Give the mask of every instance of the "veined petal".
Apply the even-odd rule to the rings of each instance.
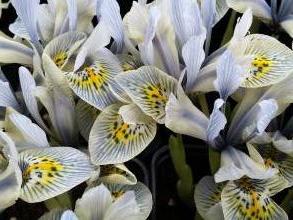
[[[0,189],[1,193],[0,202],[0,212],[7,208],[15,203],[19,196],[22,181],[21,172],[17,162],[17,152],[13,142],[6,134],[0,131]]]
[[[90,178],[93,168],[87,155],[73,148],[65,147],[49,147],[49,148],[25,150],[19,154],[19,165],[22,171],[23,181],[20,198],[27,202],[31,203],[40,202],[51,198],[61,194],[71,189]]]
[[[77,16],[78,18],[77,14],[78,10],[77,9],[77,0],[66,0],[67,4],[68,13],[69,25],[69,31],[75,31],[77,26]]]
[[[227,122],[225,115],[220,109],[224,104],[224,100],[220,99],[217,99],[214,104],[214,108],[212,113],[211,113],[207,129],[207,140],[210,145],[215,148],[217,148],[218,144],[217,143],[217,139],[220,135],[220,131],[224,129]]]
[[[9,25],[9,31],[11,32],[18,37],[24,38],[25,39],[30,40],[30,35],[27,30],[25,25],[19,17],[13,22],[13,23]]]
[[[100,110],[101,110],[108,106],[116,101],[115,97],[110,90],[109,85],[114,81],[114,77],[122,71],[120,64],[116,57],[108,50],[105,48],[96,52],[94,56],[89,57],[89,63],[84,65],[81,70],[79,70],[76,72],[69,72],[65,74],[67,78],[70,86],[75,93],[82,99]]]
[[[215,179],[216,183],[221,182],[228,180],[235,180],[239,179],[244,176],[247,176],[251,178],[258,179],[265,179],[270,178],[278,172],[277,169],[267,168],[264,164],[258,163],[254,161],[246,154],[230,146],[221,152],[221,166],[215,175]]]
[[[278,105],[275,99],[271,99],[267,100],[263,100],[258,102],[250,107],[247,112],[244,112],[241,118],[237,118],[233,119],[230,127],[228,133],[228,139],[230,143],[241,143],[252,138],[256,135],[261,134],[266,128],[273,118],[277,116]],[[239,111],[243,111],[240,108]]]
[[[19,74],[20,84],[24,100],[25,103],[28,110],[33,117],[36,121],[42,128],[48,132],[49,132],[49,130],[42,119],[38,109],[38,105],[34,92],[36,89],[36,83],[29,70],[24,67],[20,67],[19,70]]]
[[[159,123],[165,123],[165,110],[166,104],[171,93],[176,94],[177,81],[173,78],[169,76],[165,73],[154,67],[148,66],[146,67],[142,67],[136,70],[121,74],[116,77],[116,81],[127,93],[136,105],[137,105],[141,108],[143,112],[150,116]]]
[[[14,110],[12,108],[6,108],[6,113],[4,127],[5,133],[6,133],[14,140],[15,144],[17,147],[18,151],[20,151],[26,148],[39,147],[48,147],[49,145],[45,132],[37,125],[33,123],[30,119]]]
[[[37,13],[39,4],[39,0],[33,0],[35,1],[27,0],[11,0],[11,2],[16,11],[17,14],[21,20],[24,24],[28,32],[31,39],[34,43],[38,42],[39,39],[37,25]]]
[[[200,110],[195,107],[184,92],[183,89],[178,86],[178,90],[177,99],[172,93],[169,97],[169,99],[166,105],[166,113],[165,126],[174,132],[187,135],[204,140],[206,140],[207,136],[206,131],[209,123],[208,119]]]
[[[104,184],[100,184],[100,185],[90,189],[85,192],[81,198],[76,201],[75,212],[77,216],[81,219],[85,220],[100,219],[104,219],[106,211],[108,210],[112,203],[112,198],[111,193]]]
[[[143,183],[139,182],[137,184],[133,185],[113,184],[106,184],[112,195],[112,196],[116,201],[122,196],[126,193],[130,191],[133,191],[135,195],[135,200],[139,209],[139,214],[143,215],[143,219],[147,219],[151,211],[153,203],[152,198],[152,196],[150,191]],[[131,209],[127,211],[131,212]]]
[[[142,220],[144,219],[143,215],[139,212],[139,208],[137,203],[135,199],[135,194],[133,191],[129,191],[127,192],[126,192],[115,201],[110,207],[105,214],[105,220],[127,219],[132,220]]]
[[[222,220],[224,219],[223,212],[221,206],[221,193],[224,186],[224,184],[216,184],[213,177],[211,176],[204,176],[199,182],[196,186],[195,190],[194,197],[195,202],[198,213],[205,219],[210,220],[214,219],[217,220]],[[219,206],[216,213],[213,213],[216,215],[210,216],[209,212],[211,212],[213,208],[217,207],[218,206]]]
[[[101,181],[105,183],[114,184],[118,184],[135,185],[137,182],[137,180],[134,174],[123,164],[115,164],[111,165],[107,165],[101,166],[100,175],[98,180]]]
[[[25,65],[32,65],[33,63],[33,50],[25,45],[13,40],[13,39],[1,34],[0,37],[0,62],[3,63],[17,63]]]
[[[171,0],[170,3],[171,9],[170,14],[174,25],[174,29],[182,47],[192,36],[197,36],[204,35],[205,29],[203,25],[201,16],[199,8],[197,1],[187,0]]]
[[[68,210],[66,211],[62,214],[62,215],[60,220],[78,220],[77,216],[76,215],[73,211],[69,210]]]
[[[252,10],[249,7],[243,14],[241,18],[240,19],[239,18],[235,27],[233,36],[231,44],[232,43],[234,43],[233,40],[240,40],[244,37],[245,37],[249,30],[252,24],[253,20]],[[235,46],[237,47],[237,41]]]
[[[264,160],[264,164],[269,168],[275,168],[279,170],[278,175],[284,178],[288,183],[288,187],[291,187],[293,184],[293,154],[288,154],[281,151],[278,148],[274,143],[274,138],[269,141],[270,142],[266,141],[254,143],[256,141],[252,140],[251,142],[263,159]],[[250,152],[251,154],[254,152]]]
[[[286,212],[280,207],[270,198],[268,193],[271,187],[268,183],[271,180],[258,180],[246,178],[241,179],[236,181],[229,181],[222,191],[222,204],[224,215],[226,220],[243,219],[265,219],[280,220],[278,219],[287,220],[288,218]],[[283,185],[280,182],[275,184]]]
[[[133,2],[132,6],[130,10],[124,17],[123,22],[125,30],[126,33],[130,40],[134,41],[137,44],[144,42],[146,30],[148,25],[148,10],[146,6],[133,1]]]
[[[75,32],[67,32],[69,33],[62,34],[50,41],[47,45],[44,50],[44,54],[48,55],[51,58],[58,68],[63,69],[66,65],[73,54],[81,45],[85,40],[87,36],[83,33]]]
[[[189,38],[189,39],[184,45],[182,49],[182,56],[184,60],[186,66],[187,72],[187,81],[186,88],[187,90],[191,90],[195,84],[201,66],[205,58],[204,45],[205,37],[207,37],[203,34],[199,34],[201,35],[196,35]]]
[[[252,11],[254,15],[263,19],[266,21],[268,21],[272,20],[271,11],[270,7],[269,6],[266,2],[265,0],[227,0],[227,3],[229,7],[241,13],[244,13],[247,8],[251,8]]]
[[[94,122],[99,114],[99,110],[92,106],[82,100],[79,100],[77,104],[75,109],[76,111],[77,122],[81,135],[85,138],[83,139],[88,140],[90,132],[91,129],[94,123]]]
[[[124,45],[124,33],[122,19],[120,13],[120,9],[119,5],[116,0],[107,0],[102,2],[100,10],[101,14],[101,22],[104,22],[109,31],[111,36],[114,38],[115,44],[115,48],[116,53],[121,53]]]
[[[226,101],[228,97],[234,93],[240,86],[243,81],[241,74],[244,70],[244,69],[239,66],[236,62],[234,58],[232,53],[228,50],[226,50],[221,56],[217,65],[217,78],[214,82],[215,87],[218,91],[222,100]]]
[[[145,115],[140,108],[136,105],[132,103],[132,104],[125,105],[123,106],[119,109],[119,113],[121,116],[124,122],[128,124],[134,124],[132,125],[139,124],[146,124],[153,121],[153,119],[149,116]]]
[[[292,39],[293,37],[293,22],[292,17],[291,19],[283,20],[285,21],[280,22],[281,27],[289,34]]]
[[[97,118],[92,128],[89,139],[89,150],[91,157],[92,162],[97,165],[113,164],[118,163],[122,163],[129,160],[133,158],[144,150],[153,139],[156,133],[156,125],[155,121],[151,121],[146,124],[139,123],[135,124],[128,124],[124,122],[121,116],[118,112],[121,106],[120,104],[114,104],[105,109],[100,114]]]
[[[0,106],[3,107],[11,107],[15,109],[16,110],[21,110],[21,108],[19,104],[16,99],[15,95],[13,93],[11,88],[9,84],[9,82],[5,82],[0,79],[0,92],[1,90],[0,97]],[[0,70],[2,73],[1,69]]]
[[[275,84],[285,79],[288,75],[292,73],[293,63],[293,51],[283,44],[274,38],[265,35],[255,34],[246,36],[242,41],[239,42],[238,47],[243,47],[243,54],[239,56],[251,58],[251,62],[249,68],[249,72],[241,86],[251,88],[268,86],[269,85]]]
[[[107,28],[103,22],[100,22],[95,28],[90,35],[83,45],[82,45],[80,50],[77,55],[74,66],[74,71],[76,71],[84,64],[86,57],[90,55],[90,54],[94,54],[95,52],[108,45],[110,42],[111,37]]]

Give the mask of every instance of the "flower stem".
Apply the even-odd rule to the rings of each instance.
[[[198,95],[198,99],[202,112],[208,117],[209,115],[209,110],[207,100],[205,94],[200,94]]]
[[[171,157],[174,167],[179,179],[177,183],[177,191],[179,196],[181,200],[187,204],[187,205],[192,206],[194,205],[193,196],[194,192],[193,179],[192,172],[190,167],[186,162],[186,156],[184,146],[182,139],[182,136],[178,134],[177,137],[173,136],[174,135],[170,136],[169,141],[169,148]]]
[[[216,173],[220,166],[221,154],[210,147],[209,150],[209,161],[211,174],[214,175]]]

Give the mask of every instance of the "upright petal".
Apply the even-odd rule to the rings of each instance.
[[[100,10],[101,12],[101,22],[104,22],[106,26],[109,30],[110,34],[114,39],[115,43],[115,47],[116,53],[121,53],[124,45],[124,33],[122,19],[120,13],[120,9],[119,5],[116,0],[107,0],[102,2]]]
[[[229,7],[237,11],[237,12],[244,13],[245,10],[247,10],[247,8],[251,8],[252,11],[254,15],[267,21],[268,21],[272,20],[271,11],[271,9],[265,0],[227,0],[227,3]]]
[[[69,27],[69,31],[75,31],[77,26],[77,16],[78,18],[77,14],[78,10],[77,9],[77,0],[66,0],[67,4],[68,11]]]
[[[224,113],[220,110],[221,108],[224,104],[224,100],[220,99],[217,99],[214,104],[214,108],[212,113],[211,113],[207,129],[207,140],[210,145],[215,148],[221,148],[220,144],[223,144],[218,142],[217,138],[220,138],[220,131],[222,131],[224,129],[227,122],[227,120]]]
[[[204,45],[205,37],[204,33],[199,35],[195,35],[189,38],[189,39],[184,45],[182,49],[182,56],[184,60],[186,66],[187,74],[187,79],[186,88],[188,91],[192,89],[195,84],[200,69],[203,62],[205,58]]]
[[[244,70],[237,64],[233,55],[229,50],[226,50],[221,56],[219,61],[217,65],[217,78],[214,82],[215,87],[218,91],[220,95],[221,99],[225,100],[226,101],[228,97],[234,93],[240,86],[243,81],[241,74]]]
[[[32,203],[44,201],[68,191],[83,182],[90,178],[93,168],[87,155],[73,148],[65,147],[49,147],[49,148],[25,150],[19,154],[19,165],[22,171],[23,181],[20,198],[27,202]]]
[[[187,0],[172,0],[170,3],[171,9],[170,13],[176,34],[176,35],[179,40],[181,46],[182,46],[193,36],[206,35],[202,32],[205,32],[205,28],[204,28],[202,19],[197,1]]]
[[[133,101],[133,102],[139,106],[144,113],[150,116],[154,119],[159,123],[164,123],[165,119],[165,110],[166,104],[171,93],[176,94],[177,81],[173,78],[169,76],[165,73],[154,67],[149,66],[145,67],[141,67],[135,71],[131,71],[120,75],[116,77],[116,82],[123,88]]]
[[[39,0],[11,0],[11,2],[13,6],[16,10],[17,14],[21,20],[24,24],[28,32],[31,39],[34,43],[38,42],[39,38],[37,24],[37,17],[38,13],[37,12],[39,4]]]
[[[19,104],[16,99],[15,95],[14,95],[10,86],[9,82],[5,82],[0,79],[0,92],[1,90],[0,97],[0,106],[3,107],[11,107],[15,109],[16,110],[21,110],[21,108]],[[1,68],[0,70],[1,72]]]
[[[151,120],[146,123],[129,124],[123,121],[122,116],[118,113],[121,106],[120,104],[114,104],[105,109],[97,118],[92,128],[89,139],[89,150],[91,157],[92,162],[97,165],[112,164],[118,163],[122,163],[129,160],[133,158],[144,150],[154,138],[156,133],[156,125],[155,121]]]

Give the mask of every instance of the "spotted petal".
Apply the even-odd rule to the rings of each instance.
[[[81,69],[75,72],[71,72],[65,73],[70,86],[75,93],[82,99],[100,110],[101,110],[108,106],[116,101],[115,97],[112,93],[109,87],[115,76],[122,71],[119,61],[116,58],[109,50],[105,49],[101,49],[93,56],[89,57],[89,63],[85,64]]]
[[[195,191],[194,197],[198,213],[205,219],[210,220],[214,219],[217,220],[223,220],[224,218],[221,206],[221,193],[224,186],[224,184],[216,184],[213,177],[211,176],[204,176],[199,182],[196,186]],[[210,213],[213,209],[217,209],[216,213],[212,212],[216,215],[211,216]]]
[[[282,187],[283,183],[279,181],[263,180],[258,180],[246,178],[241,179],[236,181],[231,181],[227,183],[223,190],[222,195],[222,204],[224,215],[226,220],[243,219],[257,219],[288,220],[288,217],[285,211],[280,207],[271,199],[269,197],[269,191],[279,189],[280,185]]]
[[[50,148],[36,149],[32,149],[24,151],[19,154],[19,165],[22,171],[23,181],[20,198],[27,202],[31,203],[40,202],[51,198],[61,194],[71,189],[90,178],[92,170],[92,166],[87,155],[75,149],[67,147],[48,147]]]
[[[139,68],[135,71],[131,71],[127,73],[118,75],[116,78],[117,83],[123,88],[134,102],[141,108],[143,112],[150,116],[154,119],[159,123],[164,123],[165,119],[165,110],[166,104],[171,93],[176,94],[177,81],[165,73],[154,67],[147,66]]]
[[[84,138],[86,140],[88,140],[90,132],[95,120],[97,117],[99,113],[99,110],[88,104],[82,100],[79,100],[76,106],[76,114],[78,127],[81,134]]]
[[[122,116],[118,112],[121,106],[120,104],[114,104],[105,109],[97,118],[94,124],[90,133],[89,142],[89,150],[91,157],[92,162],[97,165],[112,164],[118,163],[122,163],[129,160],[133,158],[144,150],[153,139],[156,133],[156,123],[152,120],[147,123],[128,124],[124,122]]]
[[[243,48],[243,57],[251,57],[251,63],[249,68],[249,72],[241,86],[244,87],[251,88],[262,87],[278,83],[292,73],[293,63],[293,51],[289,48],[274,38],[269,36],[257,34],[253,34],[245,37],[242,42],[239,42],[238,47]]]

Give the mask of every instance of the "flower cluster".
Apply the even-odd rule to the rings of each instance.
[[[277,123],[293,100],[293,50],[274,37],[261,34],[250,34],[254,14],[270,26],[277,25],[293,37],[293,1],[283,0],[278,8],[276,0],[272,0],[270,6],[263,0],[156,0],[150,3],[145,0],[134,1],[129,12],[122,19],[119,5],[116,0],[50,0],[42,4],[37,0],[10,0],[19,17],[8,27],[14,38],[0,33],[0,64],[19,64],[19,90],[13,90],[6,76],[13,73],[0,73],[0,194],[0,212],[14,204],[18,198],[30,203],[43,202],[65,193],[84,182],[88,185],[81,198],[76,201],[74,209],[53,209],[40,219],[118,220],[127,219],[140,220],[147,219],[153,206],[151,191],[142,183],[138,182],[135,175],[123,164],[139,155],[156,137],[158,124],[162,124],[175,133],[190,136],[206,142],[212,152],[219,152],[221,160],[214,175],[204,177],[196,184],[194,196],[197,212],[205,219],[288,219],[287,213],[277,204],[270,197],[293,185],[293,159],[292,120],[285,126]],[[238,20],[229,40],[214,52],[210,52],[214,27],[230,8],[244,14]],[[205,98],[206,93],[216,96],[207,101],[213,108],[210,114]],[[0,3],[0,9],[7,8],[8,4]]]

